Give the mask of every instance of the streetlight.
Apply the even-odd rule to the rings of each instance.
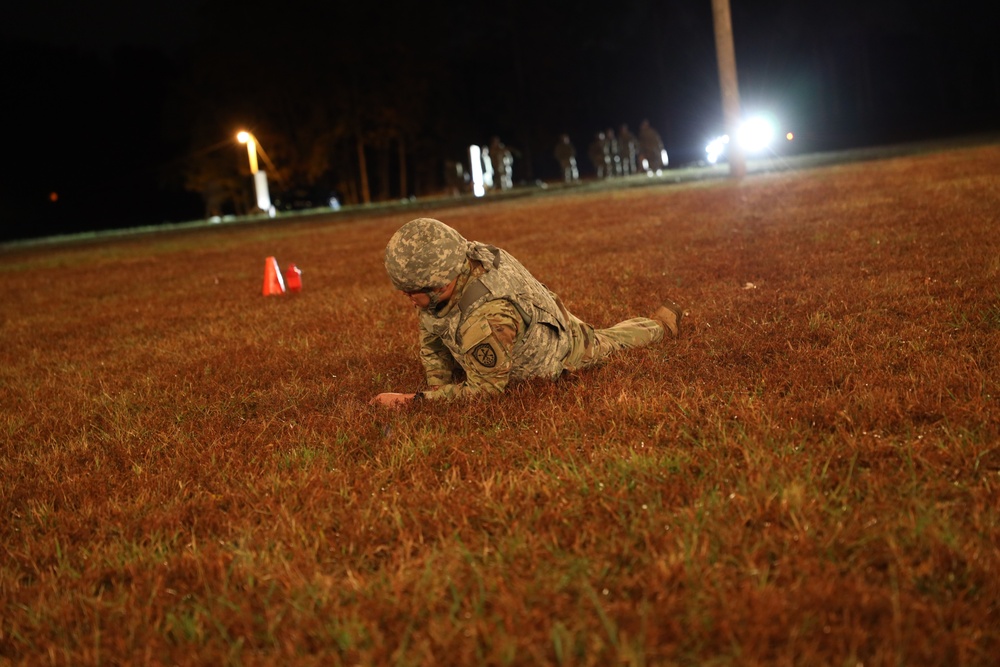
[[[275,212],[270,200],[266,172],[258,169],[257,154],[257,148],[258,142],[252,133],[244,130],[239,132],[236,137],[239,142],[247,145],[250,168],[253,177],[258,208],[273,217]]]

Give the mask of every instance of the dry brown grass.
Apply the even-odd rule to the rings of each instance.
[[[419,387],[414,314],[383,276],[381,248],[405,216],[227,227],[2,253],[0,500],[2,512],[0,664],[139,664],[992,665],[1000,651],[1000,212],[1000,147],[987,147],[718,182],[542,197],[429,212],[471,237],[508,248],[582,316],[601,326],[652,310],[666,293],[692,311],[684,338],[632,354],[567,382],[521,384],[497,399],[387,413],[366,405],[374,393]],[[263,258],[301,266],[305,288],[299,296],[260,297]]]

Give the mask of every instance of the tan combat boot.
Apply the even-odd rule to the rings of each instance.
[[[679,336],[680,330],[680,326],[683,315],[683,308],[668,299],[661,306],[650,318],[659,322],[670,335],[675,338]]]

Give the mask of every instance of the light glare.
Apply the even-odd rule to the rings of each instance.
[[[761,117],[754,117],[745,121],[740,127],[738,131],[738,140],[741,147],[748,152],[758,152],[768,147],[772,140],[775,133],[773,125],[767,120]]]
[[[707,159],[710,164],[715,164],[724,151],[729,141],[729,135],[722,135],[710,141],[706,147]]]

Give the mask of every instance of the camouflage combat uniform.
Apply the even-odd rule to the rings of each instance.
[[[419,311],[420,355],[430,389],[421,393],[426,399],[452,399],[484,393],[501,393],[510,381],[538,377],[556,379],[564,371],[576,371],[602,362],[617,350],[644,346],[664,338],[664,325],[648,318],[634,318],[599,331],[571,314],[557,297],[506,251],[485,244],[469,242],[448,226],[433,219],[418,219],[406,225],[394,236],[386,250],[386,267],[397,288],[409,292],[446,285],[457,277],[456,287],[450,299]],[[415,251],[424,255],[425,262],[409,262]]]

